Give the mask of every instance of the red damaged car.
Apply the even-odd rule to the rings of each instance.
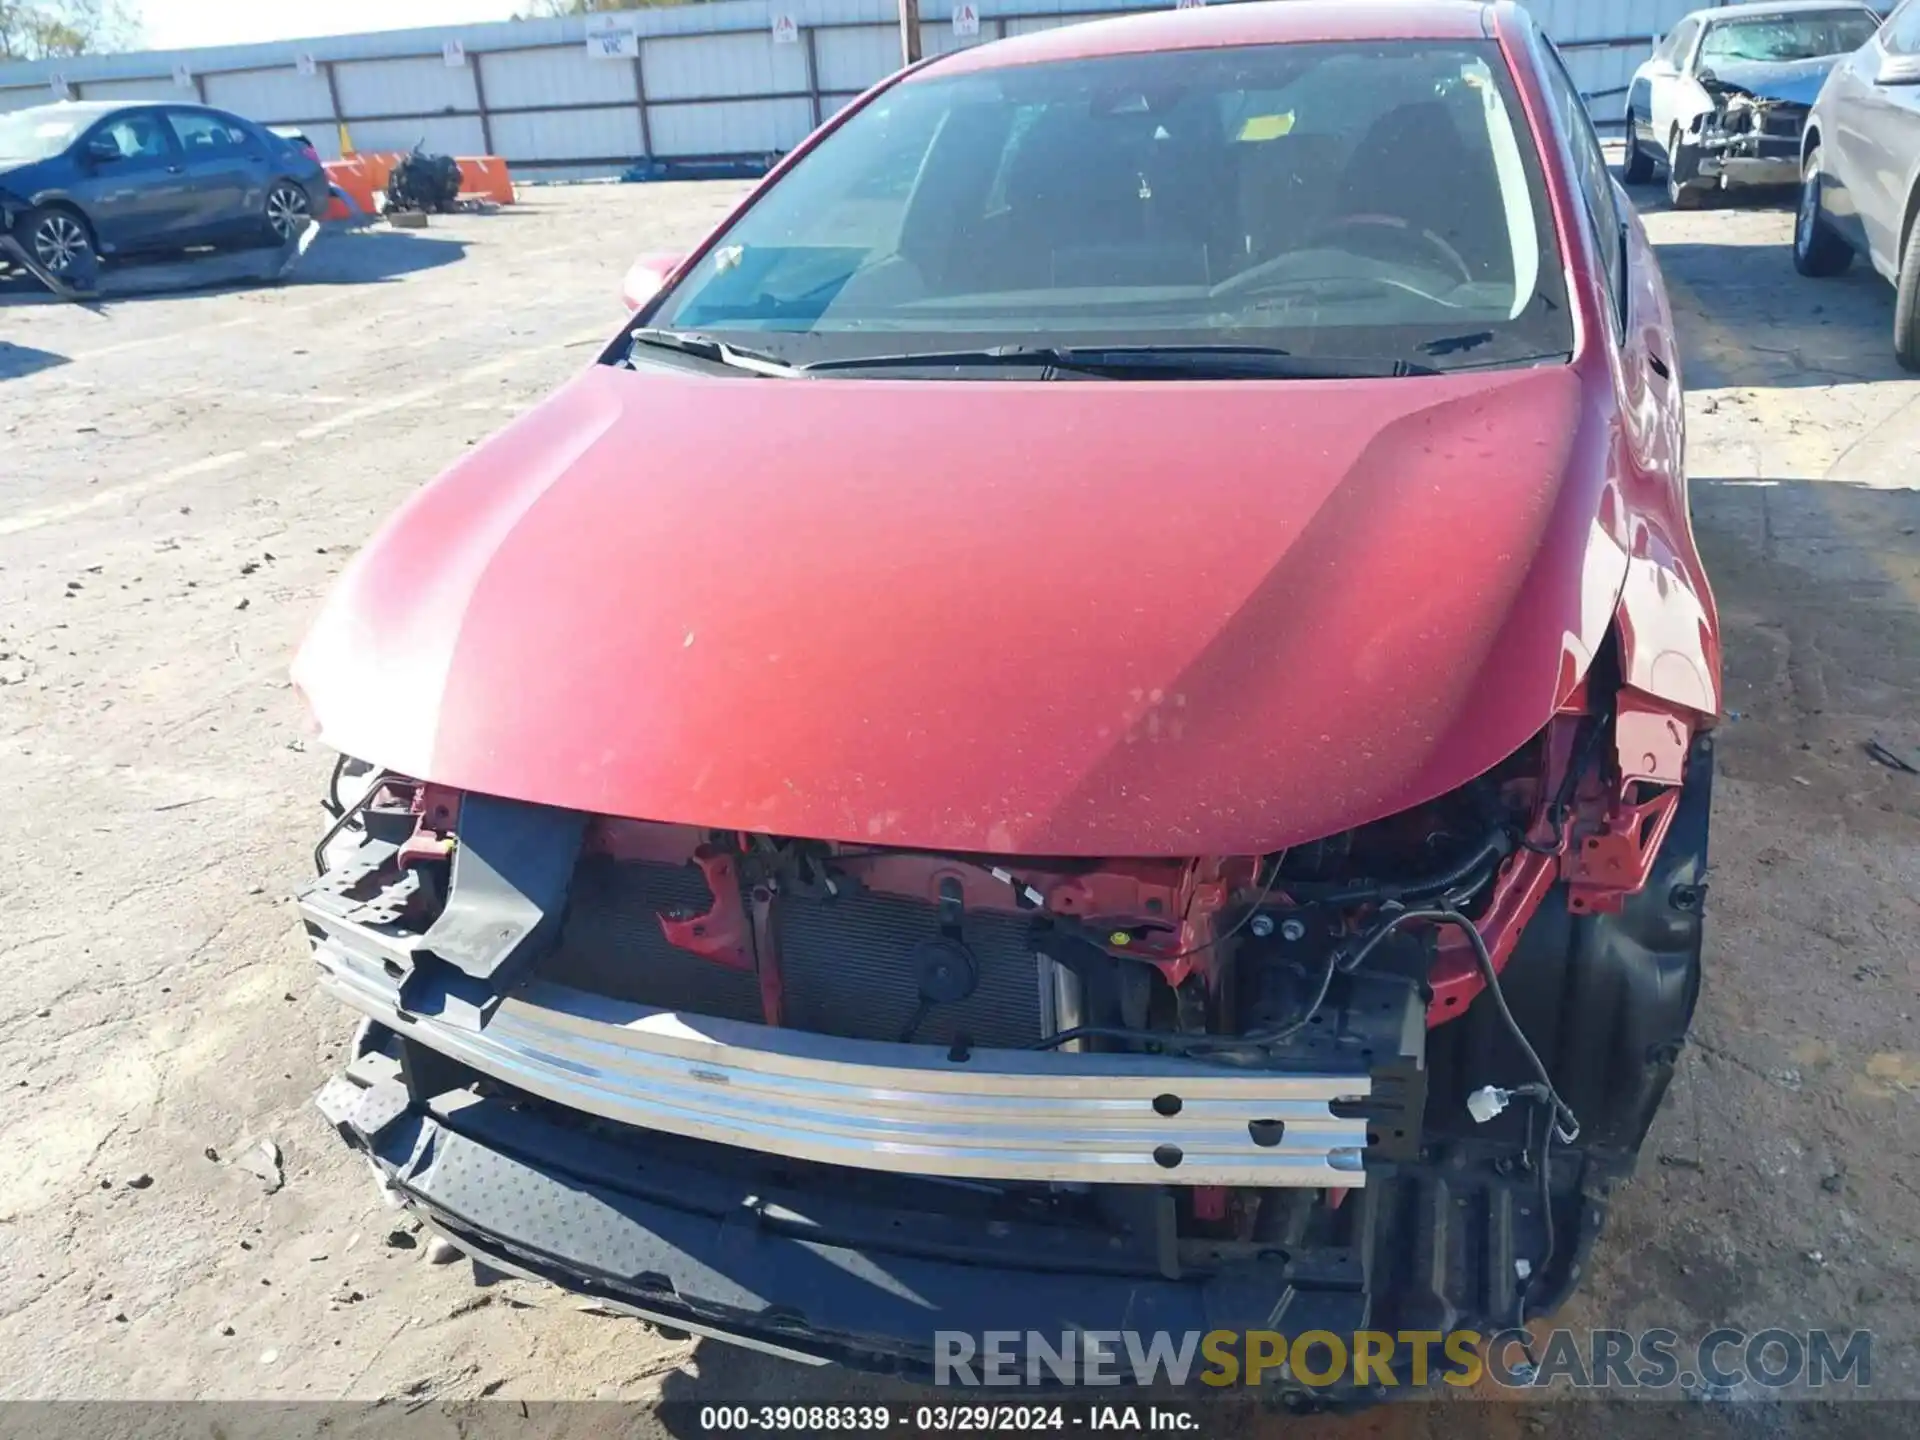
[[[1558,56],[1515,5],[1300,3],[1146,14],[990,43],[907,69],[835,117],[671,273],[597,364],[413,497],[348,568],[297,660],[296,679],[340,761],[303,913],[325,987],[365,1017],[350,1064],[319,1104],[397,1196],[471,1253],[675,1326],[797,1355],[916,1375],[938,1369],[936,1332],[1094,1338],[1104,1331],[1497,1329],[1557,1308],[1577,1280],[1668,1083],[1698,992],[1719,651],[1715,610],[1689,528],[1678,363],[1660,273]]]

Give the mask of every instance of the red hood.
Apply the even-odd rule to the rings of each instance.
[[[1599,527],[1605,433],[1582,416],[1580,377],[1568,367],[1385,381],[1260,383],[773,381],[595,368],[415,495],[345,572],[294,667],[329,744],[357,756],[457,787],[633,818],[912,847],[1062,855],[1240,854],[1267,851],[1394,812],[1464,782],[1512,752],[1545,722],[1603,637],[1626,564]]]

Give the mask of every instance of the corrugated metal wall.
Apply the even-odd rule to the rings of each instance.
[[[611,23],[636,32],[638,58],[594,59],[587,54],[588,20],[576,17],[367,34],[260,45],[0,65],[0,111],[48,102],[59,84],[82,99],[204,99],[265,123],[301,125],[325,155],[337,154],[342,124],[358,149],[405,148],[422,141],[437,152],[501,154],[522,171],[562,173],[602,170],[648,156],[671,158],[764,154],[790,148],[821,120],[899,64],[896,0],[718,0],[709,4],[593,17],[595,29]],[[1651,44],[1698,0],[1523,0],[1560,45],[1599,122],[1618,123],[1627,79]],[[1125,10],[1164,8],[1167,0],[981,0],[978,36],[954,35],[950,0],[924,0],[922,35],[926,55]],[[770,25],[776,12],[794,16],[798,43],[774,44]],[[464,46],[464,63],[447,64],[442,46],[452,39]],[[177,84],[177,68],[185,67],[193,88]]]

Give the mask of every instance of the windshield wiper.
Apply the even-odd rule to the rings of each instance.
[[[1090,346],[1034,346],[1011,344],[971,350],[906,352],[827,359],[798,367],[805,373],[917,367],[1038,366],[1046,370],[1112,378],[1368,378],[1436,374],[1434,368],[1403,360],[1335,357],[1298,356],[1277,347],[1229,344]]]
[[[1443,356],[1466,352],[1492,341],[1496,338],[1492,331],[1483,330],[1447,337],[1426,342],[1418,347],[1423,353],[1434,356]]]
[[[633,342],[690,355],[763,375],[792,376],[798,373],[793,366],[771,354],[741,347],[702,334],[638,326],[628,333]]]

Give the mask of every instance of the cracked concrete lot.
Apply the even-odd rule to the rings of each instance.
[[[507,213],[437,219],[426,233],[326,236],[295,282],[279,289],[121,302],[91,312],[0,285],[0,1000],[0,1397],[471,1400],[860,1397],[868,1383],[665,1336],[518,1280],[477,1288],[467,1264],[437,1265],[307,1103],[339,1060],[351,1020],[319,997],[287,896],[305,874],[328,757],[309,741],[286,661],[319,597],[358,544],[415,487],[584,363],[619,323],[618,280],[633,254],[697,238],[741,188],[718,184],[544,189]],[[1890,359],[1891,289],[1863,270],[1823,283],[1793,275],[1780,208],[1671,213],[1639,191],[1673,294],[1689,396],[1692,503],[1724,615],[1729,710],[1719,754],[1706,988],[1684,1068],[1566,1323],[1704,1332],[1718,1325],[1871,1328],[1879,1393],[1920,1396],[1920,1046],[1914,1024],[1920,897],[1920,778],[1871,759],[1867,741],[1920,746],[1920,390]],[[1446,1405],[1313,1422],[1312,1434],[1529,1433],[1519,1420]],[[1554,1428],[1604,1433],[1596,1406],[1554,1406]],[[1739,1426],[1784,1433],[1798,1418],[1751,1406]]]

